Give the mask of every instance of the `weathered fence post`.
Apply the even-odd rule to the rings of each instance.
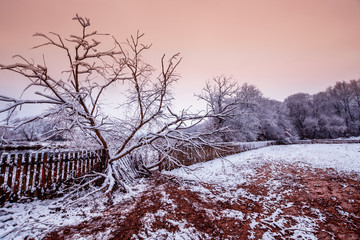
[[[29,164],[29,153],[25,153],[23,156],[23,163],[22,161],[23,168],[22,177],[21,181],[22,181],[20,192],[20,196],[24,196],[27,190],[29,184],[28,180],[29,180],[28,176]]]
[[[43,154],[42,165],[42,170],[40,184],[40,189],[42,195],[45,191],[46,183],[47,167],[47,161],[48,155],[45,151]]]
[[[35,162],[36,166],[34,174],[35,176],[34,186],[35,192],[35,196],[40,197],[41,195],[41,184],[42,166],[42,153],[38,153],[37,155],[36,153],[36,158]]]
[[[52,182],[53,168],[52,164],[53,166],[53,153],[52,155],[49,151],[49,153],[47,153],[48,157],[47,168],[46,180],[44,181],[46,181],[45,185],[45,189],[49,191],[51,190]]]
[[[29,154],[30,160],[29,158],[30,163],[30,167],[29,172],[30,173],[29,180],[29,185],[27,195],[32,196],[32,195],[34,191],[34,182],[35,166],[35,153],[31,153]]]
[[[12,191],[13,183],[14,162],[15,158],[15,154],[11,154],[7,160],[7,161],[9,167],[8,168],[8,174],[7,185],[10,192]]]
[[[18,191],[20,183],[21,173],[21,168],[22,154],[17,154],[16,156],[15,154],[14,165],[16,169],[16,171],[14,168],[13,184],[12,195],[12,199],[14,200],[18,199]]]
[[[58,154],[54,152],[53,151],[52,158],[53,156],[53,161],[54,165],[52,177],[53,179],[52,189],[56,189],[58,184],[59,165]]]
[[[7,160],[9,157],[7,153],[0,155],[0,205],[6,201],[8,197],[9,192],[7,188],[6,182],[7,180],[5,175],[7,172],[8,164],[8,160]]]

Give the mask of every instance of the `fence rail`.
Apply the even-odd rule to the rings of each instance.
[[[104,150],[98,150],[94,151],[70,151],[52,152],[48,151],[26,152],[0,152],[0,205],[7,201],[14,201],[24,197],[33,197],[44,198],[49,194],[56,192],[60,186],[94,171],[101,172],[107,159],[108,153]]]

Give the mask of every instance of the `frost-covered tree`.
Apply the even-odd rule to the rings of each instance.
[[[286,104],[288,111],[288,116],[298,134],[301,139],[307,138],[305,127],[305,119],[311,115],[312,107],[311,95],[303,93],[297,93],[286,98],[284,102]]]
[[[360,79],[356,80],[351,80],[350,83],[349,83],[355,105],[358,108],[357,113],[358,115],[360,112]],[[359,115],[358,117],[360,117]]]
[[[258,116],[259,112],[259,105],[261,100],[263,99],[261,91],[253,85],[247,84],[249,83],[244,83],[239,89],[236,95],[236,108],[235,110],[236,114],[230,121],[233,129],[237,132],[235,137],[234,135],[234,140],[249,141],[256,141],[259,135],[261,122]]]
[[[233,121],[239,130],[239,139],[247,141],[266,140],[276,140],[280,142],[289,142],[294,137],[293,129],[290,123],[284,115],[284,109],[281,102],[265,98],[259,89],[253,85],[251,85],[244,83],[241,87],[237,95],[237,110],[239,114],[237,116]]]
[[[44,134],[48,133],[54,126],[58,126],[58,120],[57,122],[45,120],[44,119],[40,119],[36,121],[32,121],[27,124],[22,125],[15,129],[7,129],[6,134],[3,135],[4,140],[7,139],[10,141],[14,140],[17,141],[21,142],[32,141],[37,141],[44,138]],[[52,133],[50,139],[59,141],[64,139],[62,135],[52,135]],[[17,124],[19,122],[23,122],[27,120],[25,119],[14,119],[14,124]],[[5,129],[4,127],[1,128]]]
[[[336,115],[344,120],[347,129],[346,131],[347,135],[360,135],[359,126],[359,105],[358,101],[359,97],[358,81],[354,81],[350,82],[346,82],[344,81],[336,83],[333,87],[330,87],[326,90],[329,96],[329,100],[333,106],[335,110]]]
[[[258,117],[260,121],[260,133],[257,140],[275,140],[281,143],[290,143],[294,141],[297,137],[295,130],[286,115],[286,106],[282,103],[278,101],[269,99],[263,98],[259,103]]]
[[[236,95],[239,89],[237,82],[231,77],[227,77],[223,75],[221,76],[217,76],[212,79],[212,81],[207,81],[206,85],[203,89],[201,93],[195,95],[200,99],[206,102],[207,107],[207,111],[215,115],[218,115],[218,117],[212,119],[208,124],[213,128],[221,132],[220,135],[222,141],[227,141],[228,130],[225,126],[226,124],[226,120],[230,117],[228,114],[232,113],[236,107],[237,101]]]
[[[240,88],[236,95],[237,101],[239,106],[245,109],[248,108],[253,108],[258,105],[259,101],[263,98],[261,91],[255,86],[247,83],[244,83]]]
[[[360,79],[356,80],[351,80],[350,83],[349,82],[353,97],[353,102],[355,118],[355,125],[357,126],[358,134],[360,134]]]
[[[340,117],[336,114],[336,110],[332,102],[331,103],[331,98],[327,92],[320,92],[312,96],[313,106],[312,114],[312,118],[316,118],[317,122],[317,129],[316,133],[312,138],[334,138],[344,136],[346,129],[345,121]]]
[[[221,107],[227,107],[229,114],[214,122],[207,122],[208,126],[227,129],[220,136],[222,141],[246,141],[269,140],[275,140],[289,142],[294,134],[293,129],[289,121],[284,117],[281,103],[276,101],[270,100],[263,97],[261,91],[253,85],[245,83],[239,87],[235,82],[231,82],[230,79],[222,78],[215,78],[211,85],[209,81],[199,97],[208,103],[208,107],[214,112]],[[222,86],[228,86],[227,88]]]
[[[160,61],[160,66],[158,71],[151,65],[145,61],[143,56],[151,46],[143,43],[143,35],[138,32],[123,43],[119,42],[115,37],[90,30],[90,20],[77,15],[74,19],[81,27],[79,35],[71,35],[67,38],[52,32],[48,34],[38,33],[33,35],[40,38],[45,42],[33,48],[53,47],[64,53],[56,61],[66,61],[68,69],[64,69],[61,76],[55,74],[47,66],[47,62],[37,63],[21,56],[16,56],[19,61],[13,64],[0,64],[1,69],[14,72],[28,79],[28,84],[24,87],[24,91],[31,92],[37,98],[31,99],[23,99],[0,95],[0,101],[8,104],[0,113],[9,112],[1,127],[17,129],[41,119],[60,120],[61,124],[55,126],[45,134],[46,138],[59,134],[71,132],[73,136],[77,136],[77,145],[93,143],[109,150],[110,156],[106,164],[106,173],[98,173],[99,177],[105,177],[103,188],[108,187],[108,193],[117,182],[124,187],[135,178],[143,174],[146,167],[140,159],[129,158],[145,147],[158,151],[165,155],[172,149],[182,144],[195,144],[197,147],[202,140],[201,133],[187,134],[184,130],[197,123],[210,115],[189,114],[185,111],[177,113],[171,110],[171,102],[173,98],[170,90],[173,83],[179,79],[177,68],[181,60],[178,53],[168,58],[164,55]],[[115,119],[105,113],[103,109],[104,99],[109,88],[118,88],[118,109],[121,113],[119,117]],[[40,104],[49,106],[43,113],[20,121],[13,121],[13,114],[18,108]],[[213,112],[213,117],[221,117],[222,111]],[[111,47],[107,48],[103,41],[111,43]]]
[[[287,114],[288,118],[290,119],[300,138],[304,139],[329,138],[334,138],[344,136],[346,136],[349,128],[346,122],[346,112],[344,108],[345,104],[335,95],[341,95],[339,90],[335,90],[335,93],[331,87],[325,92],[322,92],[312,95],[301,93],[292,95],[285,99],[285,103],[288,109]],[[343,100],[347,101],[349,100],[346,96]]]

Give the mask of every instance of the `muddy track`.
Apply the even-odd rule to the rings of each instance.
[[[104,237],[108,239],[174,239],[178,236],[187,239],[259,239],[268,233],[276,239],[293,238],[297,236],[314,236],[320,239],[360,239],[360,183],[359,176],[341,175],[330,169],[322,170],[304,166],[277,164],[269,164],[257,169],[257,175],[250,177],[247,182],[227,189],[217,185],[181,180],[172,176],[154,175],[151,179],[148,189],[133,201],[126,202],[110,207],[102,216],[80,224],[76,226],[66,226],[49,234],[43,239],[77,239],[81,237],[91,239],[97,239]]]

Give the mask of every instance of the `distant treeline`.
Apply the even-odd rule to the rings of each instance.
[[[360,136],[360,80],[355,80],[339,82],[323,91],[313,95],[302,93],[294,94],[288,97],[282,102],[269,99],[263,96],[260,90],[254,86],[246,83],[241,86],[236,88],[228,82],[232,79],[223,79],[225,82],[217,81],[218,92],[208,86],[208,103],[214,112],[219,111],[219,107],[229,107],[231,110],[229,114],[218,119],[215,118],[208,120],[203,124],[190,130],[194,131],[199,128],[204,128],[213,129],[222,127],[223,131],[208,137],[214,140],[218,140],[227,142],[232,141],[253,141],[276,140],[284,143],[299,139],[330,139],[342,137]],[[14,130],[0,129],[0,133],[3,139],[10,139],[30,141],[35,141],[41,139],[55,127],[65,124],[57,119],[51,122],[43,120],[24,125]],[[65,132],[63,135],[52,135],[50,139],[59,141],[73,138],[73,134],[70,135]],[[231,85],[233,92],[225,94],[221,98],[219,95],[220,91],[226,84]]]
[[[280,141],[284,143],[298,139],[329,139],[343,137],[360,136],[360,80],[355,80],[339,82],[323,91],[313,95],[302,93],[294,94],[288,97],[282,102],[273,100],[263,97],[262,93],[254,86],[246,83],[236,89],[236,92],[223,99],[221,104],[216,105],[233,107],[232,114],[225,118],[221,119],[214,119],[206,123],[201,127],[214,128],[219,127],[226,128],[225,132],[216,136],[224,141],[242,141],[275,140]],[[208,99],[220,99],[214,90],[212,98],[208,97]]]
[[[287,117],[291,122],[296,131],[296,133],[301,139],[330,138],[357,136],[360,136],[360,80],[352,80],[348,82],[338,82],[333,86],[328,88],[324,91],[313,95],[302,93],[292,95],[285,99],[284,103],[287,109]]]

